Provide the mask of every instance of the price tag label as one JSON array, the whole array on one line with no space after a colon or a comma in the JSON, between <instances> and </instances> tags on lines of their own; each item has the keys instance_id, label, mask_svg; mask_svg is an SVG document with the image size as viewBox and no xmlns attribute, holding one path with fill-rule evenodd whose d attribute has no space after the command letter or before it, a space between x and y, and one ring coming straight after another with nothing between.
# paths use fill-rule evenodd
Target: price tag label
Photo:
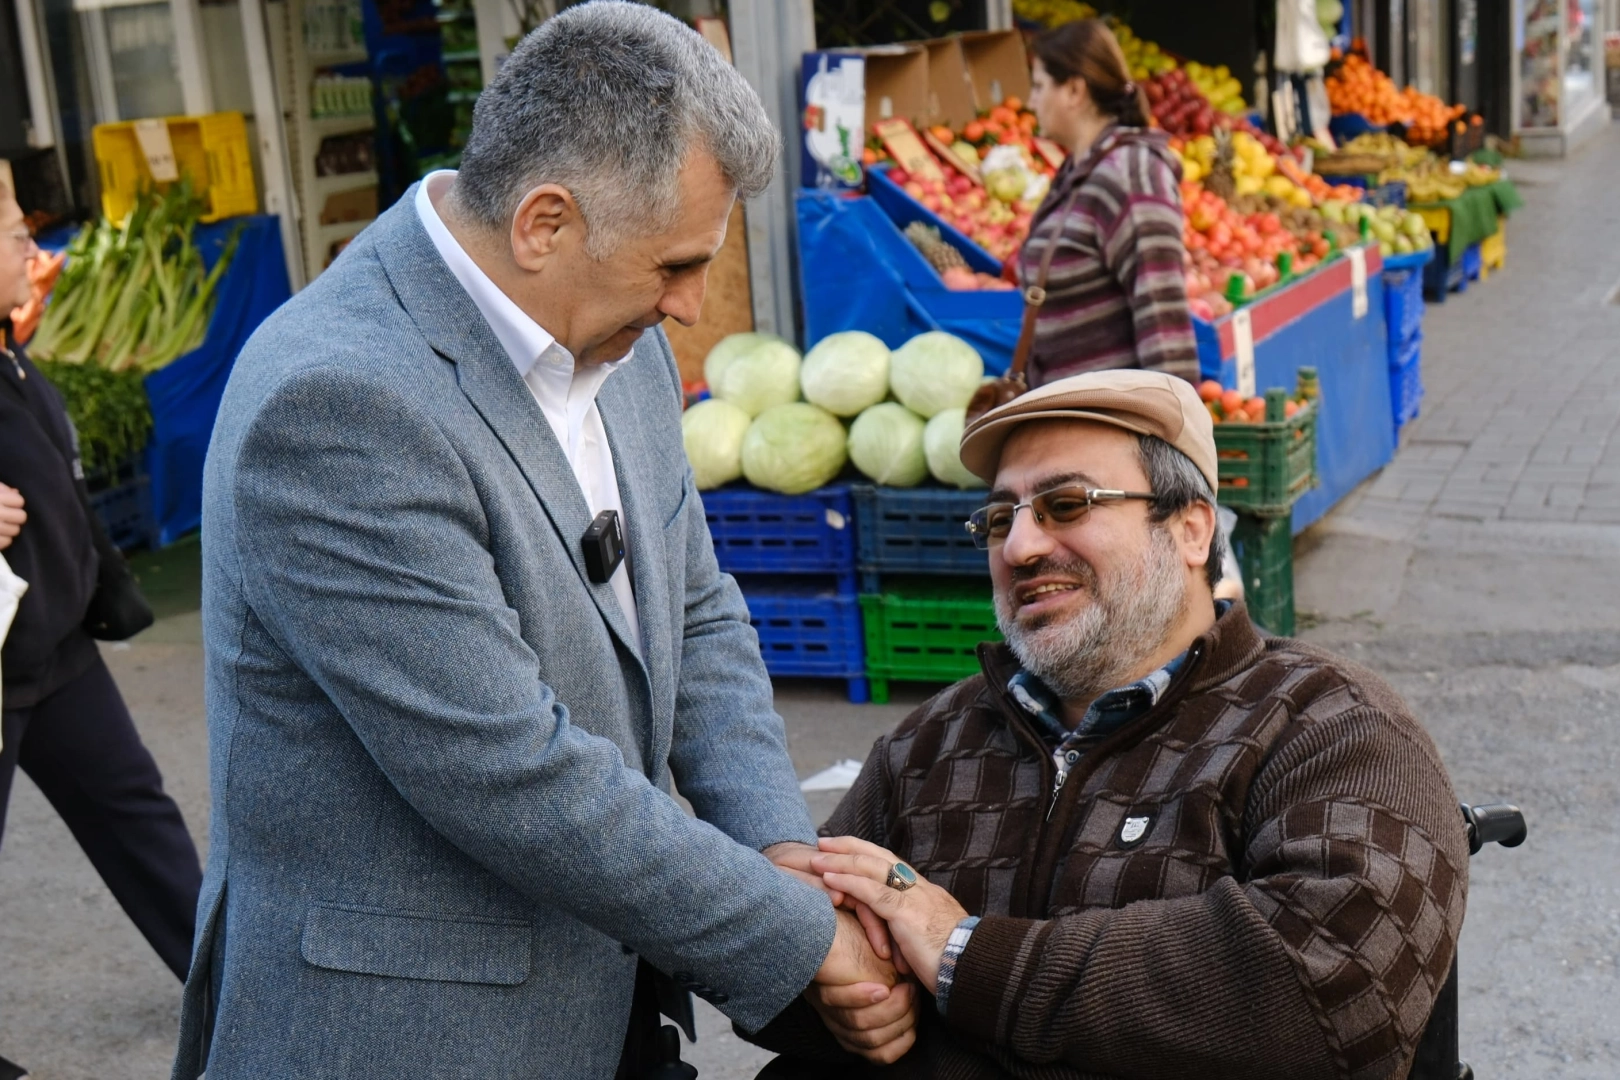
<instances>
[{"instance_id":1,"label":"price tag label","mask_svg":"<svg viewBox=\"0 0 1620 1080\"><path fill-rule=\"evenodd\" d=\"M1048 139L1038 136L1033 139L1034 147L1043 160L1054 169L1061 168L1067 156L1065 151L1057 144Z\"/></svg>"},{"instance_id":2,"label":"price tag label","mask_svg":"<svg viewBox=\"0 0 1620 1080\"><path fill-rule=\"evenodd\" d=\"M1347 253L1351 267L1352 289L1352 316L1356 319L1364 318L1368 312L1366 249L1360 246L1349 248Z\"/></svg>"},{"instance_id":3,"label":"price tag label","mask_svg":"<svg viewBox=\"0 0 1620 1080\"><path fill-rule=\"evenodd\" d=\"M1241 308L1233 313L1231 324L1233 335L1237 369L1237 390L1246 399L1256 396L1256 379L1253 331L1250 311L1246 308Z\"/></svg>"},{"instance_id":4,"label":"price tag label","mask_svg":"<svg viewBox=\"0 0 1620 1080\"><path fill-rule=\"evenodd\" d=\"M904 119L894 118L881 121L873 126L873 130L893 158L911 175L931 179L944 179L944 174L939 162L923 143L914 128Z\"/></svg>"},{"instance_id":5,"label":"price tag label","mask_svg":"<svg viewBox=\"0 0 1620 1080\"><path fill-rule=\"evenodd\" d=\"M180 179L172 145L166 122L160 119L147 119L134 121L134 130L154 182L172 182Z\"/></svg>"}]
</instances>

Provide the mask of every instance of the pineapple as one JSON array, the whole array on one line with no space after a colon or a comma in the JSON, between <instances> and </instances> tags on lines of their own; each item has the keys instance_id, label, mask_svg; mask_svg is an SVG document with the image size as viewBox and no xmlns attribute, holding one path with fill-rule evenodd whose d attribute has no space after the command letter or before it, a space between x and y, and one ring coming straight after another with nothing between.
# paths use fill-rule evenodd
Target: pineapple
<instances>
[{"instance_id":1,"label":"pineapple","mask_svg":"<svg viewBox=\"0 0 1620 1080\"><path fill-rule=\"evenodd\" d=\"M1215 156L1208 176L1204 181L1205 188L1229 203L1235 198L1237 187L1235 173L1235 151L1230 131L1218 128L1213 134L1215 142Z\"/></svg>"},{"instance_id":2,"label":"pineapple","mask_svg":"<svg viewBox=\"0 0 1620 1080\"><path fill-rule=\"evenodd\" d=\"M947 270L954 268L966 268L966 262L960 251L942 239L938 229L921 221L916 221L907 226L904 231L907 238L921 253L937 273L943 276Z\"/></svg>"}]
</instances>

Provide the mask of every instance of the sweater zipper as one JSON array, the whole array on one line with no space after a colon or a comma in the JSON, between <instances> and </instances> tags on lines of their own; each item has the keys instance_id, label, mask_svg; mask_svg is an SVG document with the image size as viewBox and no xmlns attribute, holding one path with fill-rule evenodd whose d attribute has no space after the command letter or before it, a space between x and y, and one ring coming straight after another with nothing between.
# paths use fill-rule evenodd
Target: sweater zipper
<instances>
[{"instance_id":1,"label":"sweater zipper","mask_svg":"<svg viewBox=\"0 0 1620 1080\"><path fill-rule=\"evenodd\" d=\"M1045 897L1049 897L1052 886L1050 879L1055 872L1061 853L1051 841L1054 837L1060 840L1066 833L1075 799L1061 800L1063 790L1078 791L1082 784L1071 785L1067 782L1082 772L1086 777L1095 770L1099 761L1119 746L1140 737L1140 733L1152 730L1147 721L1160 717L1181 696L1179 684L1193 675L1202 652L1200 644L1195 642L1179 674L1158 702L1150 710L1089 749L1069 772L1062 785L1055 785L1050 808L1037 834L1034 863L1028 879L1025 900L1025 913L1028 918L1046 911ZM1066 808L1065 816L1057 821L1057 828L1051 827L1054 814L1060 803ZM1037 905L1037 888L1045 888ZM1047 752L1045 759L1050 766L1052 756Z\"/></svg>"},{"instance_id":2,"label":"sweater zipper","mask_svg":"<svg viewBox=\"0 0 1620 1080\"><path fill-rule=\"evenodd\" d=\"M22 368L19 360L14 352L7 346L0 344L0 351L4 352L6 356L11 362L19 381L26 380L26 372Z\"/></svg>"}]
</instances>

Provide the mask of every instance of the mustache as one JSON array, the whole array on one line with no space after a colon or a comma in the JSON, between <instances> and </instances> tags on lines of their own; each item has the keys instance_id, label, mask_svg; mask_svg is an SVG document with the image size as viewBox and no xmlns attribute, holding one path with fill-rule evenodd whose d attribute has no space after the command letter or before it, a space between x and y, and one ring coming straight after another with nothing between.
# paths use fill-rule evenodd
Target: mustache
<instances>
[{"instance_id":1,"label":"mustache","mask_svg":"<svg viewBox=\"0 0 1620 1080\"><path fill-rule=\"evenodd\" d=\"M1015 586L1045 576L1071 577L1089 590L1094 591L1097 581L1096 573L1089 563L1077 557L1069 558L1047 556L1034 563L1013 567L1011 573L1011 581Z\"/></svg>"}]
</instances>

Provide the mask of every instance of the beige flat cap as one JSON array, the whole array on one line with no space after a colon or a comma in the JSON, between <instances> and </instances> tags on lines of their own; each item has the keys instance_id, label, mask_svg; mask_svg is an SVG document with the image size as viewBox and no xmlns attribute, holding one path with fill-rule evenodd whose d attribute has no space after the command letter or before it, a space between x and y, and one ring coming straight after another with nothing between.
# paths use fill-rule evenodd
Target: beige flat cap
<instances>
[{"instance_id":1,"label":"beige flat cap","mask_svg":"<svg viewBox=\"0 0 1620 1080\"><path fill-rule=\"evenodd\" d=\"M960 446L961 461L968 470L993 486L1003 445L1016 427L1031 420L1087 420L1115 426L1139 434L1156 436L1183 452L1207 478L1212 492L1218 489L1217 457L1211 416L1192 384L1166 373L1131 369L1115 369L1079 374L1044 385L984 414L965 429Z\"/></svg>"}]
</instances>

